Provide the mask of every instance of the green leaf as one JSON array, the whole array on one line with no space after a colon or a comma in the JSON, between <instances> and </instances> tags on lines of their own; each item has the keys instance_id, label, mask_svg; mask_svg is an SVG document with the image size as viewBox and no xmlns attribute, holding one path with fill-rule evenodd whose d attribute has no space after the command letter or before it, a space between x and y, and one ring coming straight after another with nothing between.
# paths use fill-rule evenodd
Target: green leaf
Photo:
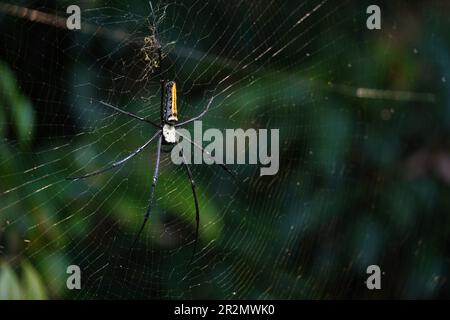
<instances>
[{"instance_id":1,"label":"green leaf","mask_svg":"<svg viewBox=\"0 0 450 320\"><path fill-rule=\"evenodd\" d=\"M28 263L24 262L22 266L23 272L23 282L24 298L28 300L44 300L48 298L47 296L46 289L40 276L36 270Z\"/></svg>"},{"instance_id":2,"label":"green leaf","mask_svg":"<svg viewBox=\"0 0 450 320\"><path fill-rule=\"evenodd\" d=\"M33 135L34 127L35 114L30 102L23 96L19 94L13 102L11 108L11 113L14 123L14 128L21 145L28 145Z\"/></svg>"},{"instance_id":3,"label":"green leaf","mask_svg":"<svg viewBox=\"0 0 450 320\"><path fill-rule=\"evenodd\" d=\"M0 300L19 300L23 297L19 282L15 274L11 268L8 264L5 263L0 266Z\"/></svg>"},{"instance_id":4,"label":"green leaf","mask_svg":"<svg viewBox=\"0 0 450 320\"><path fill-rule=\"evenodd\" d=\"M5 134L6 123L6 119L4 110L4 106L1 99L0 100L0 139L3 139Z\"/></svg>"},{"instance_id":5,"label":"green leaf","mask_svg":"<svg viewBox=\"0 0 450 320\"><path fill-rule=\"evenodd\" d=\"M1 112L9 111L13 123L13 127L19 141L22 146L28 145L33 135L35 116L34 110L28 98L21 93L17 85L17 82L13 73L5 64L0 61L0 104ZM4 114L0 114L0 135L2 131L2 124L7 122L4 119Z\"/></svg>"}]
</instances>

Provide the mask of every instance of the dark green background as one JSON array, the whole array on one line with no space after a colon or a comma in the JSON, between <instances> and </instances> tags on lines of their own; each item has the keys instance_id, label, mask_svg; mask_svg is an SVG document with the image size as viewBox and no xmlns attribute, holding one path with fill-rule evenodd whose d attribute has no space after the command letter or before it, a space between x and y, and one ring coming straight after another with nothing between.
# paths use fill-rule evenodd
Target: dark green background
<instances>
[{"instance_id":1,"label":"dark green background","mask_svg":"<svg viewBox=\"0 0 450 320\"><path fill-rule=\"evenodd\" d=\"M116 172L79 182L65 181L66 176L96 169L127 154L145 142L154 129L114 114L97 103L102 99L158 120L159 108L158 77L142 73L145 67L140 49L148 29L149 5L144 1L95 1L79 3L83 10L83 23L103 27L92 32L73 32L0 13L0 298L223 298L227 299L372 298L449 298L450 181L449 6L445 1L361 1L327 2L296 26L296 22L313 10L320 1L212 1L169 3L166 16L157 28L167 55L163 65L165 77L176 80L179 87L179 109L183 118L197 114L211 95L217 96L211 111L204 118L205 128L280 128L280 172L274 176L260 177L256 166L233 166L238 178L235 182L218 169L204 165L194 167L202 215L198 253L192 266L186 267L193 249L194 210L190 187L182 169L175 166L164 156L156 198L158 202L146 232L136 248L130 248L146 207L154 160L154 146ZM357 87L415 93L407 99L391 97L357 98ZM69 2L22 1L17 4L62 16ZM378 264L383 272L381 291L369 291L364 284L367 265ZM382 10L382 31L369 31L365 26L367 5L378 4ZM82 291L66 290L66 267L77 263L82 270ZM132 38L123 38L112 30L127 32ZM270 54L254 59L270 48Z\"/></svg>"}]
</instances>

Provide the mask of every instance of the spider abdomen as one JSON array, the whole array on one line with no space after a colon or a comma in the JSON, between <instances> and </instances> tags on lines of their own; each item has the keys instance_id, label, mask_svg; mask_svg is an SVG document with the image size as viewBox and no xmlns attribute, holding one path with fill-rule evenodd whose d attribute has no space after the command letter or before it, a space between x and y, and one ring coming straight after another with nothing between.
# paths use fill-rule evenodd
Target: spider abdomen
<instances>
[{"instance_id":1,"label":"spider abdomen","mask_svg":"<svg viewBox=\"0 0 450 320\"><path fill-rule=\"evenodd\" d=\"M174 124L178 122L177 105L177 98L176 83L173 81L169 81L164 84L164 96L162 108L163 108L162 112L163 122L167 124Z\"/></svg>"}]
</instances>

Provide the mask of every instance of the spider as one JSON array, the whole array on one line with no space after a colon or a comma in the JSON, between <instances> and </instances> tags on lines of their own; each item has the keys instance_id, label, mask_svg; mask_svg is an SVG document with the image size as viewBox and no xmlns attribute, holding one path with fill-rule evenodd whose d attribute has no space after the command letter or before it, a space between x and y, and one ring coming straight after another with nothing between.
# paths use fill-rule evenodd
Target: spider
<instances>
[{"instance_id":1,"label":"spider","mask_svg":"<svg viewBox=\"0 0 450 320\"><path fill-rule=\"evenodd\" d=\"M209 109L209 108L215 97L210 98L205 108L199 115L185 121L179 122L177 108L177 93L175 81L163 80L161 76L160 82L161 86L161 116L159 124L100 100L101 104L122 114L150 125L158 129L156 133L144 144L135 150L126 157L106 167L81 176L71 177L66 178L69 180L79 180L98 175L121 166L141 152L157 138L158 140L156 158L150 194L149 204L145 213L143 222L137 234L133 243L133 248L139 238L149 218L153 206L155 189L157 185L160 161L162 145L167 145L173 148L179 142L177 134L211 158L212 156L209 152L205 150L199 145L177 131L176 128L186 125L202 118ZM199 232L200 214L199 207L195 184L191 170L184 156L181 151L183 165L189 179L192 191L196 213L196 226L193 256L195 253ZM234 173L225 165L220 163L213 163L218 165L228 173L234 177ZM161 49L159 49L159 67L160 69L162 57Z\"/></svg>"}]
</instances>

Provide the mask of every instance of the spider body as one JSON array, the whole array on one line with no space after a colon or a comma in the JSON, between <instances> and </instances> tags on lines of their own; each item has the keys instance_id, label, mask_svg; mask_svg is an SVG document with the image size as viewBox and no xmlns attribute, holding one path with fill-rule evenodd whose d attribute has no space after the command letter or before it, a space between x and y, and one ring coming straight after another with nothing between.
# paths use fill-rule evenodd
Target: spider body
<instances>
[{"instance_id":1,"label":"spider body","mask_svg":"<svg viewBox=\"0 0 450 320\"><path fill-rule=\"evenodd\" d=\"M193 122L202 118L204 114L208 111L214 97L211 97L204 110L198 115L190 119L178 123L177 98L176 81L167 81L161 79L161 120L159 124L148 119L122 109L100 100L101 104L129 117L136 119L144 123L152 125L157 131L146 143L121 160L113 163L106 167L84 175L75 177L68 177L69 180L78 180L97 175L119 167L138 154L148 146L156 139L158 138L155 164L148 206L144 216L144 220L139 231L136 236L133 247L143 230L150 216L154 201L154 196L158 178L162 144L173 146L178 143L177 135L183 136L190 144L204 152L207 156L212 157L210 153L206 151L200 146L179 133L176 128ZM182 153L183 158L183 162L191 187L193 195L196 214L196 222L195 245L193 254L194 256L198 237L200 216L199 207L193 175L186 159ZM161 76L161 63L162 57L161 48L158 48L158 66ZM217 164L234 177L233 173L224 164L216 163Z\"/></svg>"}]
</instances>

